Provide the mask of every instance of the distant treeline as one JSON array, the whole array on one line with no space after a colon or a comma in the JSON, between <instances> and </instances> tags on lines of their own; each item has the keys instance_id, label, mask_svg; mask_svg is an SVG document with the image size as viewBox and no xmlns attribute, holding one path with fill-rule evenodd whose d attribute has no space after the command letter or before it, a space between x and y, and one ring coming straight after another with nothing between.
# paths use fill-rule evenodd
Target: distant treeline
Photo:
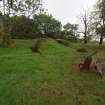
<instances>
[{"instance_id":1,"label":"distant treeline","mask_svg":"<svg viewBox=\"0 0 105 105\"><path fill-rule=\"evenodd\" d=\"M52 36L60 33L58 32L61 32L61 28L62 26L60 22L52 17L52 16L44 14L39 14L41 15L34 15L34 17L32 19L25 16L13 16L11 17L6 15L2 15L0 16L1 24L0 33L3 33L3 31L7 32L8 30L9 32L12 36L12 38L17 38L21 39L26 38L31 38L40 37L38 36L43 35L43 36L45 35L54 37Z\"/></svg>"}]
</instances>

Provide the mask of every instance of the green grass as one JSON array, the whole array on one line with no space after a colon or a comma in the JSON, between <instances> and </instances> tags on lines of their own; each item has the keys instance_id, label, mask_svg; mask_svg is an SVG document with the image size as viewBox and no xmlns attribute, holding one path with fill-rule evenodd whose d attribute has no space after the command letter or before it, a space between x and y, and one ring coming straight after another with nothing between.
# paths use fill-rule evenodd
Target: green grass
<instances>
[{"instance_id":1,"label":"green grass","mask_svg":"<svg viewBox=\"0 0 105 105\"><path fill-rule=\"evenodd\" d=\"M64 46L59 44L55 41L51 39L46 39L48 40L43 40L43 43L41 49L41 54L35 54L31 52L30 47L34 44L35 40L16 40L16 48L0 48L0 105L104 105L105 103L105 81L100 79L98 76L89 72L80 72L78 69L78 64L83 61L84 58L95 50L99 48L95 45L88 45L76 44L70 43L69 47ZM85 54L82 54L76 51L77 49L83 47L85 47L89 52ZM104 46L102 48L102 52L105 53Z\"/></svg>"}]
</instances>

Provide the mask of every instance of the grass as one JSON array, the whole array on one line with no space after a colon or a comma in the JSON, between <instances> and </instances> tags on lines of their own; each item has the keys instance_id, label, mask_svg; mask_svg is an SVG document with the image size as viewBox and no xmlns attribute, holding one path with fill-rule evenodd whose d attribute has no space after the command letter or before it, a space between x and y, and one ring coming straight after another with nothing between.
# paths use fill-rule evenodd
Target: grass
<instances>
[{"instance_id":1,"label":"grass","mask_svg":"<svg viewBox=\"0 0 105 105\"><path fill-rule=\"evenodd\" d=\"M86 71L81 73L78 69L78 64L83 61L84 58L95 50L99 48L95 45L88 45L76 44L70 43L69 47L64 46L51 39L45 39L47 40L43 40L43 42L41 50L41 54L36 53L36 54L32 53L30 49L33 43L34 45L35 40L16 40L16 48L0 48L0 105L104 105L105 103L105 81L100 79L97 75L91 73ZM82 54L76 51L77 49L83 47L84 47L90 52L83 54ZM102 48L102 52L105 53L104 46Z\"/></svg>"}]
</instances>

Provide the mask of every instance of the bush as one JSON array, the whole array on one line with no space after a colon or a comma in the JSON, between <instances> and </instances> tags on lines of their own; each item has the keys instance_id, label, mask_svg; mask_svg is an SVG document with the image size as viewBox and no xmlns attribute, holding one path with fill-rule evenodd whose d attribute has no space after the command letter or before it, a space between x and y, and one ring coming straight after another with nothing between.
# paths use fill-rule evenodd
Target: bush
<instances>
[{"instance_id":1,"label":"bush","mask_svg":"<svg viewBox=\"0 0 105 105\"><path fill-rule=\"evenodd\" d=\"M10 34L5 34L4 36L3 34L1 45L3 47L13 47L13 45L14 43Z\"/></svg>"},{"instance_id":2,"label":"bush","mask_svg":"<svg viewBox=\"0 0 105 105\"><path fill-rule=\"evenodd\" d=\"M24 16L14 16L10 18L11 20L11 31L10 32L12 36L12 38L17 39L32 39L36 37L37 37L37 31L38 33L37 28L37 26L33 20L28 18Z\"/></svg>"}]
</instances>

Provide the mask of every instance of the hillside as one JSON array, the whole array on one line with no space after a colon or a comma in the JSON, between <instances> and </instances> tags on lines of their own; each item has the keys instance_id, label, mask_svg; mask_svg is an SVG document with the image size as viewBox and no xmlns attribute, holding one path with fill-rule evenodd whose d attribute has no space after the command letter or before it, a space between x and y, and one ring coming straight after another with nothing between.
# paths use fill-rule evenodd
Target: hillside
<instances>
[{"instance_id":1,"label":"hillside","mask_svg":"<svg viewBox=\"0 0 105 105\"><path fill-rule=\"evenodd\" d=\"M34 44L35 40L16 40L16 48L0 48L0 105L104 105L105 103L105 81L100 79L100 77L95 74L88 72L89 71L80 72L78 68L78 64L82 62L83 62L84 58L88 55L95 51L95 49L96 49L100 48L95 46L97 45L89 45L75 44L71 43L67 46L62 45L51 39L45 39L43 40L43 44L41 47L41 54L36 53L32 53L30 47ZM81 53L77 52L77 48L86 48L88 52L86 53ZM105 51L104 46L100 50L104 53Z\"/></svg>"}]
</instances>

